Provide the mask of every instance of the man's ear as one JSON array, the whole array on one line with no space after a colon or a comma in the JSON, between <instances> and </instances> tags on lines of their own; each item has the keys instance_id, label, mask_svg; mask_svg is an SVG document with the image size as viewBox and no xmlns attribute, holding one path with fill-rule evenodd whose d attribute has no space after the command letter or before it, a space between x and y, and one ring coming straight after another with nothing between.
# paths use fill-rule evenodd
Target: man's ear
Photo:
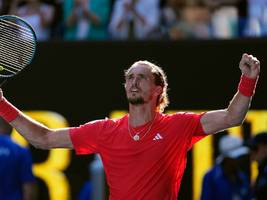
<instances>
[{"instance_id":1,"label":"man's ear","mask_svg":"<svg viewBox=\"0 0 267 200\"><path fill-rule=\"evenodd\" d=\"M164 89L160 86L156 86L155 93L157 96L162 94L163 90Z\"/></svg>"}]
</instances>

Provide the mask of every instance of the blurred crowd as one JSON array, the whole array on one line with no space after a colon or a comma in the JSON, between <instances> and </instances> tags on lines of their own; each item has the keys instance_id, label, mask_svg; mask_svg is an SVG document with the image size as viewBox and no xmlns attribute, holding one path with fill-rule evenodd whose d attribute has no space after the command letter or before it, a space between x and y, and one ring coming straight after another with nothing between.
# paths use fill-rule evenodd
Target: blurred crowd
<instances>
[{"instance_id":1,"label":"blurred crowd","mask_svg":"<svg viewBox=\"0 0 267 200\"><path fill-rule=\"evenodd\" d=\"M200 200L267 200L267 132L260 132L250 138L244 139L233 134L229 134L227 130L215 136L220 139L214 142L214 144L218 149L217 155L213 165L206 173L203 178L201 195ZM257 164L257 169L252 167L254 163ZM257 171L257 175L253 177L253 172Z\"/></svg>"},{"instance_id":2,"label":"blurred crowd","mask_svg":"<svg viewBox=\"0 0 267 200\"><path fill-rule=\"evenodd\" d=\"M11 14L20 16L28 21L33 27L36 32L38 39L42 41L55 39L74 40L167 40L192 39L204 39L217 38L222 39L252 37L266 37L267 33L267 0L0 0L0 9L1 15Z\"/></svg>"}]
</instances>

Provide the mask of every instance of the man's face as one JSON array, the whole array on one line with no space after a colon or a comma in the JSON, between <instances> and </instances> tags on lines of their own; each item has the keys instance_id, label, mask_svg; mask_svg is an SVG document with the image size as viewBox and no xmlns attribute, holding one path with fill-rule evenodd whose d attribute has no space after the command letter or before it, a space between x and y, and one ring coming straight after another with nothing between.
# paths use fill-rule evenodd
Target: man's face
<instances>
[{"instance_id":1,"label":"man's face","mask_svg":"<svg viewBox=\"0 0 267 200\"><path fill-rule=\"evenodd\" d=\"M154 82L154 77L149 66L142 64L137 64L132 67L129 72L126 76L125 88L127 97L129 103L133 105L140 105L148 102L153 99L154 92L157 87Z\"/></svg>"}]
</instances>

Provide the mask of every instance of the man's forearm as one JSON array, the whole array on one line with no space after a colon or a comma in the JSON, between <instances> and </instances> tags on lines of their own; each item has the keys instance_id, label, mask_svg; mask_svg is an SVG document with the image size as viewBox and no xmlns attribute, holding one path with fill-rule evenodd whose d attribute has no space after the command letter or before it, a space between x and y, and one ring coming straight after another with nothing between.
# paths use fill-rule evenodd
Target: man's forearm
<instances>
[{"instance_id":1,"label":"man's forearm","mask_svg":"<svg viewBox=\"0 0 267 200\"><path fill-rule=\"evenodd\" d=\"M231 125L232 124L237 125L242 123L250 106L252 98L255 92L256 85L258 80L258 76L254 78L250 78L242 74L238 87L238 91L234 96L229 105L227 109L228 113L228 119Z\"/></svg>"},{"instance_id":2,"label":"man's forearm","mask_svg":"<svg viewBox=\"0 0 267 200\"><path fill-rule=\"evenodd\" d=\"M234 96L229 105L227 109L228 114L227 117L227 121L231 126L240 125L244 120L251 103L252 97L248 97L243 95L243 94L238 91Z\"/></svg>"},{"instance_id":3,"label":"man's forearm","mask_svg":"<svg viewBox=\"0 0 267 200\"><path fill-rule=\"evenodd\" d=\"M25 115L8 101L4 98L0 101L0 116L12 126L27 140L34 146L38 148L45 148L47 141L47 137L46 137L50 131L48 128L34 120L30 118Z\"/></svg>"},{"instance_id":4,"label":"man's forearm","mask_svg":"<svg viewBox=\"0 0 267 200\"><path fill-rule=\"evenodd\" d=\"M49 134L50 130L42 124L30 118L21 112L20 112L18 116L12 121L11 120L10 125L16 129L18 133L19 133L31 144L35 147L37 148L46 149L48 145L48 141L47 135Z\"/></svg>"}]
</instances>

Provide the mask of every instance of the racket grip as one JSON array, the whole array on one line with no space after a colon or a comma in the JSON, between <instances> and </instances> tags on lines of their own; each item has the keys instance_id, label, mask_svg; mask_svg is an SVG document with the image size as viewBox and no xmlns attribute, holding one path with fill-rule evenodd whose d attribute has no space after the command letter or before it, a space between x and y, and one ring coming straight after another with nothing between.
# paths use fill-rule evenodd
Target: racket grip
<instances>
[{"instance_id":1,"label":"racket grip","mask_svg":"<svg viewBox=\"0 0 267 200\"><path fill-rule=\"evenodd\" d=\"M2 99L4 100L0 101L0 115L5 121L10 122L14 120L19 115L20 111L14 106L4 98Z\"/></svg>"},{"instance_id":2,"label":"racket grip","mask_svg":"<svg viewBox=\"0 0 267 200\"><path fill-rule=\"evenodd\" d=\"M3 84L8 80L6 79L0 78L0 88L1 88Z\"/></svg>"}]
</instances>

